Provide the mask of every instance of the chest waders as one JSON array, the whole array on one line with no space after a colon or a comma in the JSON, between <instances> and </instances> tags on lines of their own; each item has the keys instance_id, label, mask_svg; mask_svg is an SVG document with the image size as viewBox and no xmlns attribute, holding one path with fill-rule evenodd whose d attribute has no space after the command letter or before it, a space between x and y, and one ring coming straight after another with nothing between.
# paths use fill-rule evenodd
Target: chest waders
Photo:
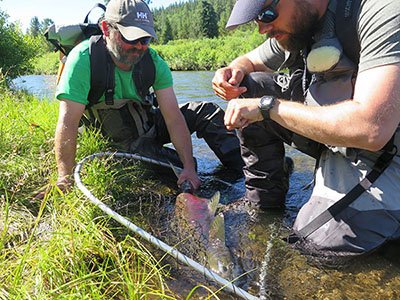
<instances>
[{"instance_id":1,"label":"chest waders","mask_svg":"<svg viewBox=\"0 0 400 300\"><path fill-rule=\"evenodd\" d=\"M89 103L86 108L82 121L87 125L91 124L100 129L105 136L111 138L118 146L121 151L128 151L131 144L139 137L145 135L154 135L153 121L151 112L153 105L156 105L154 95L149 93L149 88L153 85L155 78L155 66L148 50L141 60L135 65L132 73L132 77L141 100L133 99L114 99L115 79L115 65L105 46L105 42L101 35L96 35L91 37L89 47L91 75L90 89L88 97ZM105 101L97 102L104 93Z\"/></svg>"}]
</instances>

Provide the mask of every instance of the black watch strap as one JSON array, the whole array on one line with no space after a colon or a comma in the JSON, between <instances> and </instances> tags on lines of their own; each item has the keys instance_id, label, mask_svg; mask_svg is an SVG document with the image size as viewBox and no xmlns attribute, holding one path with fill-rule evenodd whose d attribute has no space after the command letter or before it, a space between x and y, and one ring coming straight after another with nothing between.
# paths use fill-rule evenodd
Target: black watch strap
<instances>
[{"instance_id":1,"label":"black watch strap","mask_svg":"<svg viewBox=\"0 0 400 300\"><path fill-rule=\"evenodd\" d=\"M259 103L259 108L264 120L270 120L270 111L273 107L275 104L277 98L273 96L265 95L266 96L262 96Z\"/></svg>"}]
</instances>

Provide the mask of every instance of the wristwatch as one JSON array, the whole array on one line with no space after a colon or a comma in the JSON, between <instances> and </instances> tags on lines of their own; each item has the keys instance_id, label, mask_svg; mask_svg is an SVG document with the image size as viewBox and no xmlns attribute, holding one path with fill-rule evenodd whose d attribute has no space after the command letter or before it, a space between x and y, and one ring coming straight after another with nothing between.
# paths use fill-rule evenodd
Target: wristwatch
<instances>
[{"instance_id":1,"label":"wristwatch","mask_svg":"<svg viewBox=\"0 0 400 300\"><path fill-rule=\"evenodd\" d=\"M273 96L265 95L261 97L259 104L259 108L264 120L270 120L270 111L273 107L275 103L277 98Z\"/></svg>"}]
</instances>

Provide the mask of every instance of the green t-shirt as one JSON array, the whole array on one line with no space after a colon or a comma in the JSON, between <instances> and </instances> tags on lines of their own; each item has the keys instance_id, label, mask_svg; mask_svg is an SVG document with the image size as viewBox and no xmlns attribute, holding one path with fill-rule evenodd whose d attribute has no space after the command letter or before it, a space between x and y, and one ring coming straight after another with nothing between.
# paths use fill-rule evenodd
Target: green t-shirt
<instances>
[{"instance_id":1,"label":"green t-shirt","mask_svg":"<svg viewBox=\"0 0 400 300\"><path fill-rule=\"evenodd\" d=\"M56 91L56 98L59 99L63 98L85 104L88 104L88 96L90 88L90 68L89 45L89 40L85 40L75 47L69 54L66 64ZM136 90L132 77L132 71L123 71L116 67L115 70L115 86L114 99L141 99ZM156 72L153 87L155 91L173 86L173 81L171 72L167 64L153 49L149 48L155 67ZM104 94L99 100L104 101Z\"/></svg>"}]
</instances>

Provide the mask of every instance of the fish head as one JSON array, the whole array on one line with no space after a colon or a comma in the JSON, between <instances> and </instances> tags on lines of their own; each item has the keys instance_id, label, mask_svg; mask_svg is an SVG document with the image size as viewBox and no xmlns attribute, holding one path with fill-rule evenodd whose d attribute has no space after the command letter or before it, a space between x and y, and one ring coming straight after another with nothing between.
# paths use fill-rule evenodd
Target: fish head
<instances>
[{"instance_id":1,"label":"fish head","mask_svg":"<svg viewBox=\"0 0 400 300\"><path fill-rule=\"evenodd\" d=\"M234 265L231 254L228 249L224 244L219 247L215 247L212 251L207 251L207 256L208 266L210 270L217 274L226 279L232 279L231 277L233 273Z\"/></svg>"},{"instance_id":2,"label":"fish head","mask_svg":"<svg viewBox=\"0 0 400 300\"><path fill-rule=\"evenodd\" d=\"M206 252L208 265L211 270L226 279L233 279L231 278L233 271L234 265L232 259L230 251L226 245L225 240L225 229L224 214L217 214L214 218L210 227L210 232L207 250Z\"/></svg>"}]
</instances>

